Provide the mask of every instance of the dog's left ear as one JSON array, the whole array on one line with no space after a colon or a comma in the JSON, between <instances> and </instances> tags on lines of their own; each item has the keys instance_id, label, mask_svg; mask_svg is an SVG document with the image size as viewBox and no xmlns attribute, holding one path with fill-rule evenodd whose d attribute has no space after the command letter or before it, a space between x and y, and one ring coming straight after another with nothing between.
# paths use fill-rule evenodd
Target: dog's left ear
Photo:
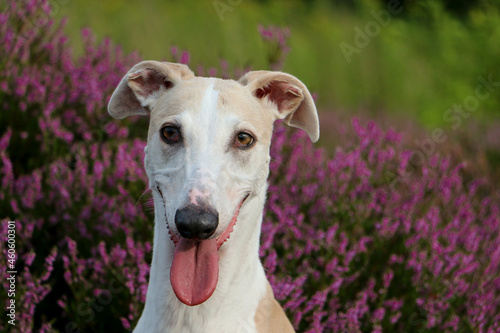
<instances>
[{"instance_id":1,"label":"dog's left ear","mask_svg":"<svg viewBox=\"0 0 500 333\"><path fill-rule=\"evenodd\" d=\"M245 74L239 81L243 85L248 87L253 95L268 107L270 107L275 114L277 119L284 119L288 125L302 129L306 132L312 141L315 142L319 139L319 122L316 108L310 93L307 88L302 82L292 75L280 72L266 71L252 71Z\"/></svg>"},{"instance_id":2,"label":"dog's left ear","mask_svg":"<svg viewBox=\"0 0 500 333\"><path fill-rule=\"evenodd\" d=\"M155 104L160 94L168 90L180 82L194 77L193 73L186 65L182 64L153 61L144 61L135 65L122 79L112 95L108 105L108 112L115 118L122 119L131 115L147 115Z\"/></svg>"}]
</instances>

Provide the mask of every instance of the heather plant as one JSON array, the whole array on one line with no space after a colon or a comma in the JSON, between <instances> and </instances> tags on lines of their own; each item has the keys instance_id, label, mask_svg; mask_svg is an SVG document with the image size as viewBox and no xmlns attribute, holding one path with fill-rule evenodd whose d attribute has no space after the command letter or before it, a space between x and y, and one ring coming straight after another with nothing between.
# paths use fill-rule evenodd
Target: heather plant
<instances>
[{"instance_id":1,"label":"heather plant","mask_svg":"<svg viewBox=\"0 0 500 333\"><path fill-rule=\"evenodd\" d=\"M212 1L185 0L181 1L150 0L138 8L134 1L115 0L111 5L108 1L92 0L82 1L52 0L60 5L58 16L68 15L71 19L66 29L73 39L78 39L80 26L91 23L100 37L110 35L127 50L142 49L147 59L165 59L169 43L175 43L191 52L192 64L204 63L214 67L222 54L234 66L250 65L258 69L269 67L268 61L273 47L252 32L259 23L289 25L291 34L287 44L294 50L287 54L284 70L300 78L312 90L320 94L318 105L339 110L366 111L378 120L380 114L388 114L392 117L404 114L428 126L450 127L454 123L443 114L455 104L461 104L468 95L474 95L479 76L486 77L492 75L493 82L499 82L498 59L500 52L500 2L493 0L441 0L397 1L363 0L341 1L337 0L239 1L226 0ZM473 118L490 121L499 116L500 100L492 95L479 104L467 122ZM214 3L229 5L222 21ZM453 8L467 8L458 16L449 10ZM130 24L143 21L145 15L152 24ZM346 44L350 45L353 53L341 51Z\"/></svg>"},{"instance_id":2,"label":"heather plant","mask_svg":"<svg viewBox=\"0 0 500 333\"><path fill-rule=\"evenodd\" d=\"M320 151L312 149L301 134L294 134L285 145L289 149L278 148L280 153L271 166L273 178L268 201L267 222L264 227L262 249L266 269L274 273L271 278L278 296L285 300L285 308L294 314L294 326L305 332L340 331L472 331L494 332L498 330L499 309L499 209L497 197L481 196L482 180L465 181L461 173L461 165L451 165L447 158L435 154L426 162L412 158L411 151L402 150L401 135L391 130L384 132L371 121L364 127L354 118L353 125L354 133L349 134L351 146L339 148L332 160L325 160Z\"/></svg>"},{"instance_id":3,"label":"heather plant","mask_svg":"<svg viewBox=\"0 0 500 333\"><path fill-rule=\"evenodd\" d=\"M288 39L290 35L290 29L276 26L265 26L259 25L258 29L261 36L266 43L267 49L267 60L269 64L270 69L275 70L279 70L283 68L286 57L290 49L288 45Z\"/></svg>"},{"instance_id":4,"label":"heather plant","mask_svg":"<svg viewBox=\"0 0 500 333\"><path fill-rule=\"evenodd\" d=\"M270 184L262 232L260 255L276 296L299 332L496 332L500 331L500 214L498 191L487 184L489 179L476 177L453 155L448 157L438 151L422 159L408 148L410 139L392 129L384 130L371 121L354 119L349 122L334 117L322 127L337 137L335 154L313 146L302 133L277 124L271 149ZM7 324L5 305L1 311L0 330L7 332L104 332L127 331L137 323L145 299L151 254L153 216L142 162L147 119L137 118L119 122L110 119L105 109L110 94L125 72L140 59L137 55L125 55L107 39L97 44L89 30L82 30L86 54L75 58L61 29L51 19L47 0L34 0L26 3L9 1L0 15L0 173L1 267L7 267L7 220L16 221L16 314L16 327ZM194 68L201 75L237 76L243 69L229 69L229 64L223 60L217 68ZM173 47L171 60L189 63L189 53ZM6 305L8 282L2 279L1 302ZM287 30L260 28L264 38L270 30L276 35ZM284 37L276 53L286 54ZM276 46L276 39L270 39L270 51ZM268 63L277 69L277 59Z\"/></svg>"}]
</instances>

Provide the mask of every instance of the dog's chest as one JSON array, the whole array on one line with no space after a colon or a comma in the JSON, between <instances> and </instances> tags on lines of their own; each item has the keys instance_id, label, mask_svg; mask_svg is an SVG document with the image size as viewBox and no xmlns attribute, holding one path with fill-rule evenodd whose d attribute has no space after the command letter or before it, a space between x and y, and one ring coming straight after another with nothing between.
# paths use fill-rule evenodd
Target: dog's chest
<instances>
[{"instance_id":1,"label":"dog's chest","mask_svg":"<svg viewBox=\"0 0 500 333\"><path fill-rule=\"evenodd\" d=\"M171 316L167 316L165 324L165 332L200 333L257 333L255 318L255 313L249 309L244 310L241 304L235 304L233 308L224 307L211 309L210 310L204 309L189 308L184 311L174 310Z\"/></svg>"}]
</instances>

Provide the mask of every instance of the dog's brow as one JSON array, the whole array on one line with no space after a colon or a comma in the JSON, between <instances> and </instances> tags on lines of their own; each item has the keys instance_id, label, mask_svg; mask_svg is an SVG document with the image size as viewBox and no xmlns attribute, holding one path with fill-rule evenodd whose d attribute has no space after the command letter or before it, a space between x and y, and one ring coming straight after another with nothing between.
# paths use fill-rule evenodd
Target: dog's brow
<instances>
[{"instance_id":1,"label":"dog's brow","mask_svg":"<svg viewBox=\"0 0 500 333\"><path fill-rule=\"evenodd\" d=\"M177 114L173 116L171 116L169 117L164 120L163 125L163 126L167 124L178 125L182 124L183 114Z\"/></svg>"},{"instance_id":2,"label":"dog's brow","mask_svg":"<svg viewBox=\"0 0 500 333\"><path fill-rule=\"evenodd\" d=\"M239 130L248 130L253 132L253 133L257 132L257 130L252 122L251 122L247 120L241 119L235 116L227 116L225 120L226 120L226 124L231 128L233 128Z\"/></svg>"}]
</instances>

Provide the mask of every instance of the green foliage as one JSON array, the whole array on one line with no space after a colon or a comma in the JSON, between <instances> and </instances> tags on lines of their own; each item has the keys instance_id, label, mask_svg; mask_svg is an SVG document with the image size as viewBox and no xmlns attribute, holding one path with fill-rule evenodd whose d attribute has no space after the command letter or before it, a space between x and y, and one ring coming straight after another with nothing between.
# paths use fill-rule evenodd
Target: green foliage
<instances>
[{"instance_id":1,"label":"green foliage","mask_svg":"<svg viewBox=\"0 0 500 333\"><path fill-rule=\"evenodd\" d=\"M353 6L346 6L334 1L252 1L230 2L226 0L205 2L190 0L180 2L155 0L146 2L117 0L106 2L91 0L84 2L73 1L59 6L58 16L71 16L67 30L72 37L78 36L80 27L89 25L101 37L110 35L128 51L138 50L144 59L171 59L169 45L177 45L182 49L189 49L192 55L191 66L218 67L219 61L224 58L235 67L245 67L251 64L256 70L267 66L265 45L255 32L258 23L289 26L291 30L290 45L292 49L283 69L299 77L319 96L318 104L327 108L351 112L365 111L416 118L429 127L444 126L450 129L450 121L443 118L446 111L456 104L462 104L467 96L473 96L479 83L478 77L492 75L494 81L500 81L497 59L500 52L500 15L498 1L476 1L473 6L453 5L449 2L435 1L402 2L401 12L391 14L389 23L373 33L364 47L357 47L355 43L359 30L366 34L366 28L377 22L375 13L388 9L387 2L376 0L356 0ZM474 119L481 121L500 115L500 94L496 91L485 100L481 100L473 115ZM359 53L353 53L348 62L340 46L343 42L359 49Z\"/></svg>"}]
</instances>

